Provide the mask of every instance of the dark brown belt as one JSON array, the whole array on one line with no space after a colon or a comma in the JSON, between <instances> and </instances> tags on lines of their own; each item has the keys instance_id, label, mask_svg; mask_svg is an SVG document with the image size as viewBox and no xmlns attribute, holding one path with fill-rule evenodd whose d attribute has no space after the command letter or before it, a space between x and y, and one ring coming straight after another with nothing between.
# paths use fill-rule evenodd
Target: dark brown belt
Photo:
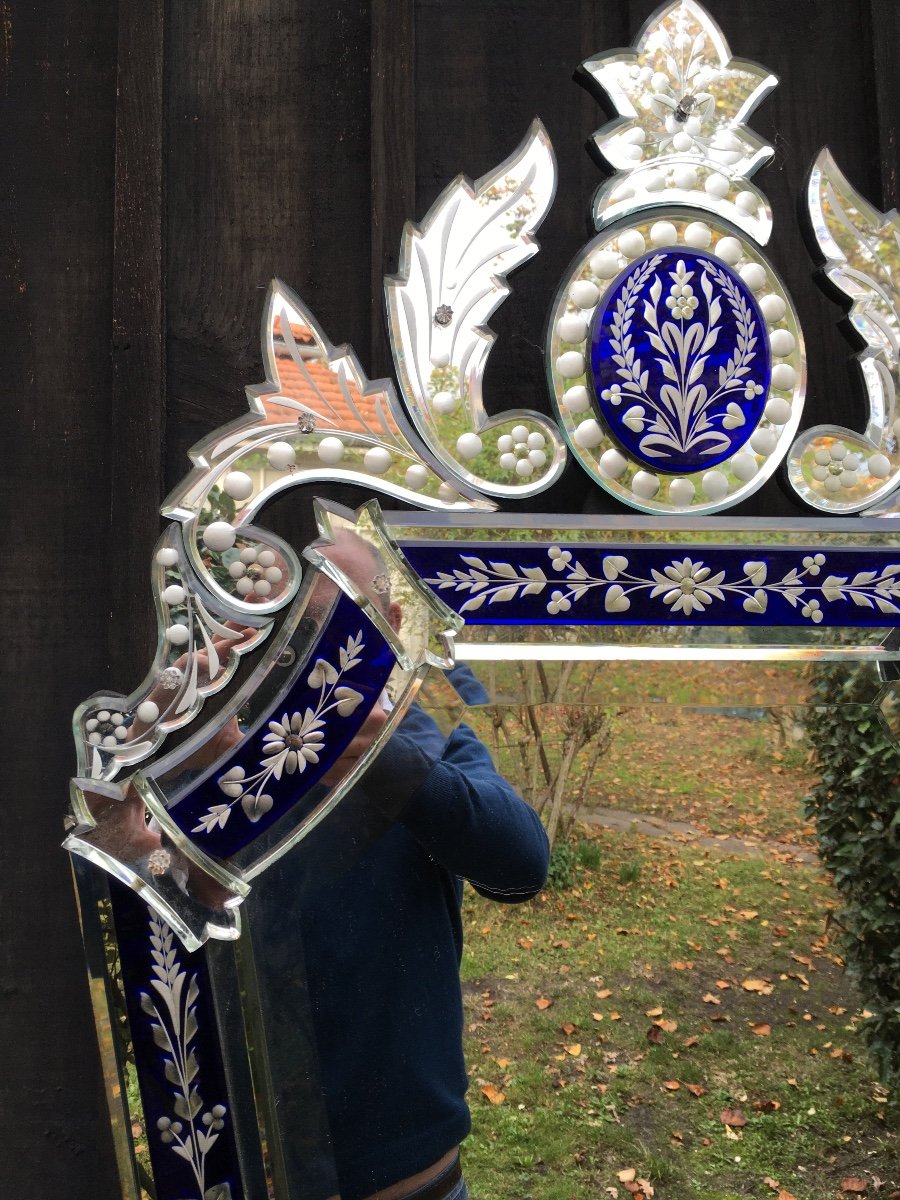
<instances>
[{"instance_id":1,"label":"dark brown belt","mask_svg":"<svg viewBox=\"0 0 900 1200\"><path fill-rule=\"evenodd\" d=\"M462 1177L460 1158L458 1156L447 1168L436 1177L421 1188L405 1196L402 1200L446 1200Z\"/></svg>"}]
</instances>

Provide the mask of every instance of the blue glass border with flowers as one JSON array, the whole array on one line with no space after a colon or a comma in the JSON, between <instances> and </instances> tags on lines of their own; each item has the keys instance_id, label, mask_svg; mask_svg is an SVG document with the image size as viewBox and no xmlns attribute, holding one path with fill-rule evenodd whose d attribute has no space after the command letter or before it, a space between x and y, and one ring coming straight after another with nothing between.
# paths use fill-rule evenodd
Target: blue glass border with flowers
<instances>
[{"instance_id":1,"label":"blue glass border with flowers","mask_svg":"<svg viewBox=\"0 0 900 1200\"><path fill-rule=\"evenodd\" d=\"M438 596L471 624L651 625L722 626L894 626L900 623L900 548L792 548L619 544L481 543L401 542L409 563Z\"/></svg>"},{"instance_id":2,"label":"blue glass border with flowers","mask_svg":"<svg viewBox=\"0 0 900 1200\"><path fill-rule=\"evenodd\" d=\"M389 644L351 598L342 595L312 652L298 670L292 685L270 714L217 767L170 810L173 820L208 854L225 858L237 853L289 811L302 804L311 811L323 796L317 784L345 751L379 697L397 661Z\"/></svg>"},{"instance_id":3,"label":"blue glass border with flowers","mask_svg":"<svg viewBox=\"0 0 900 1200\"><path fill-rule=\"evenodd\" d=\"M125 998L144 1115L144 1133L152 1165L156 1200L242 1200L245 1194L241 1180L234 1128L228 1104L227 1082L213 1007L205 951L188 952L162 918L128 888L111 879L110 894Z\"/></svg>"}]
</instances>

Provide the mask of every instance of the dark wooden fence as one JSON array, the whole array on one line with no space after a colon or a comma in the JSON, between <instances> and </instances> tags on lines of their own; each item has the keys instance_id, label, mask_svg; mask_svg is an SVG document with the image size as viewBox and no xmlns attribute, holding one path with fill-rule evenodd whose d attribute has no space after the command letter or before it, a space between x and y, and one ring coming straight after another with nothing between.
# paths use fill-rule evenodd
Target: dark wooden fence
<instances>
[{"instance_id":1,"label":"dark wooden fence","mask_svg":"<svg viewBox=\"0 0 900 1200\"><path fill-rule=\"evenodd\" d=\"M373 377L389 369L380 293L382 274L394 269L403 218L423 214L446 182L461 170L476 178L511 153L536 113L545 121L558 154L561 187L540 236L543 247L492 324L501 336L487 373L488 404L547 408L541 360L544 316L559 277L586 237L588 203L601 175L582 147L604 118L595 101L570 81L573 68L592 51L629 43L651 6L626 0L347 0L120 0L9 0L0 6L2 231L6 267L2 297L4 587L2 594L6 763L0 847L0 1029L2 1033L0 1195L26 1199L111 1200L117 1192L68 867L59 845L72 754L68 717L76 702L103 686L129 691L147 668L153 633L148 578L160 499L187 469L186 450L198 437L244 410L243 386L261 380L258 328L264 287L273 274L292 284L313 307L333 341L351 341ZM882 208L897 203L900 11L894 0L708 0L735 53L763 63L783 79L751 124L777 146L776 160L757 177L777 214L772 256L796 297L810 350L809 419L828 420L850 404L847 346L836 327L837 311L815 288L795 217L796 199L813 154L827 142L853 183ZM576 466L534 506L549 510L602 508L597 490ZM765 500L768 513L797 511L771 486Z\"/></svg>"}]
</instances>

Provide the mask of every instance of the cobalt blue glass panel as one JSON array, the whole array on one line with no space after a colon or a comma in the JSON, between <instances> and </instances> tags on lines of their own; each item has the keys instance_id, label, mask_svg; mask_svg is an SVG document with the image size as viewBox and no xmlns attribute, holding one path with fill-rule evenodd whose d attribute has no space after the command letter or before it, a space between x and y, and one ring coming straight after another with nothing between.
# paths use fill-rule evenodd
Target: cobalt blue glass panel
<instances>
[{"instance_id":1,"label":"cobalt blue glass panel","mask_svg":"<svg viewBox=\"0 0 900 1200\"><path fill-rule=\"evenodd\" d=\"M288 812L305 801L311 809L322 799L322 791L314 787L341 756L378 700L396 661L389 644L349 597L341 595L328 623L306 661L301 664L287 693L225 759L171 810L173 819L208 854L226 858L241 850Z\"/></svg>"},{"instance_id":2,"label":"cobalt blue glass panel","mask_svg":"<svg viewBox=\"0 0 900 1200\"><path fill-rule=\"evenodd\" d=\"M154 1175L156 1200L201 1200L219 1195L224 1200L244 1200L233 1127L204 951L188 953L162 918L128 888L111 879L110 892L127 1010L145 1119L145 1133Z\"/></svg>"},{"instance_id":3,"label":"cobalt blue glass panel","mask_svg":"<svg viewBox=\"0 0 900 1200\"><path fill-rule=\"evenodd\" d=\"M446 543L401 543L405 557L442 600L472 624L546 624L721 625L896 626L900 620L900 548L781 548L717 546L607 545L519 543L468 543L464 548Z\"/></svg>"},{"instance_id":4,"label":"cobalt blue glass panel","mask_svg":"<svg viewBox=\"0 0 900 1200\"><path fill-rule=\"evenodd\" d=\"M591 331L591 365L596 402L606 426L626 453L656 471L686 474L718 464L736 452L751 436L762 415L770 379L770 359L765 322L750 290L739 276L712 255L680 248L676 250L654 251L634 261L614 280L594 315Z\"/></svg>"}]
</instances>

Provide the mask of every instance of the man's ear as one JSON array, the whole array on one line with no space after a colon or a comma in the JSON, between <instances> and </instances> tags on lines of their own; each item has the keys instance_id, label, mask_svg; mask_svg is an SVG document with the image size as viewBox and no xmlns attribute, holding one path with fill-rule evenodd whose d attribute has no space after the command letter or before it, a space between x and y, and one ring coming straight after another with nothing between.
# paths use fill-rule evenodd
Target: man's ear
<instances>
[{"instance_id":1,"label":"man's ear","mask_svg":"<svg viewBox=\"0 0 900 1200\"><path fill-rule=\"evenodd\" d=\"M399 603L392 601L389 606L387 617L389 623L391 627L395 632L399 633L402 622L402 609Z\"/></svg>"}]
</instances>

